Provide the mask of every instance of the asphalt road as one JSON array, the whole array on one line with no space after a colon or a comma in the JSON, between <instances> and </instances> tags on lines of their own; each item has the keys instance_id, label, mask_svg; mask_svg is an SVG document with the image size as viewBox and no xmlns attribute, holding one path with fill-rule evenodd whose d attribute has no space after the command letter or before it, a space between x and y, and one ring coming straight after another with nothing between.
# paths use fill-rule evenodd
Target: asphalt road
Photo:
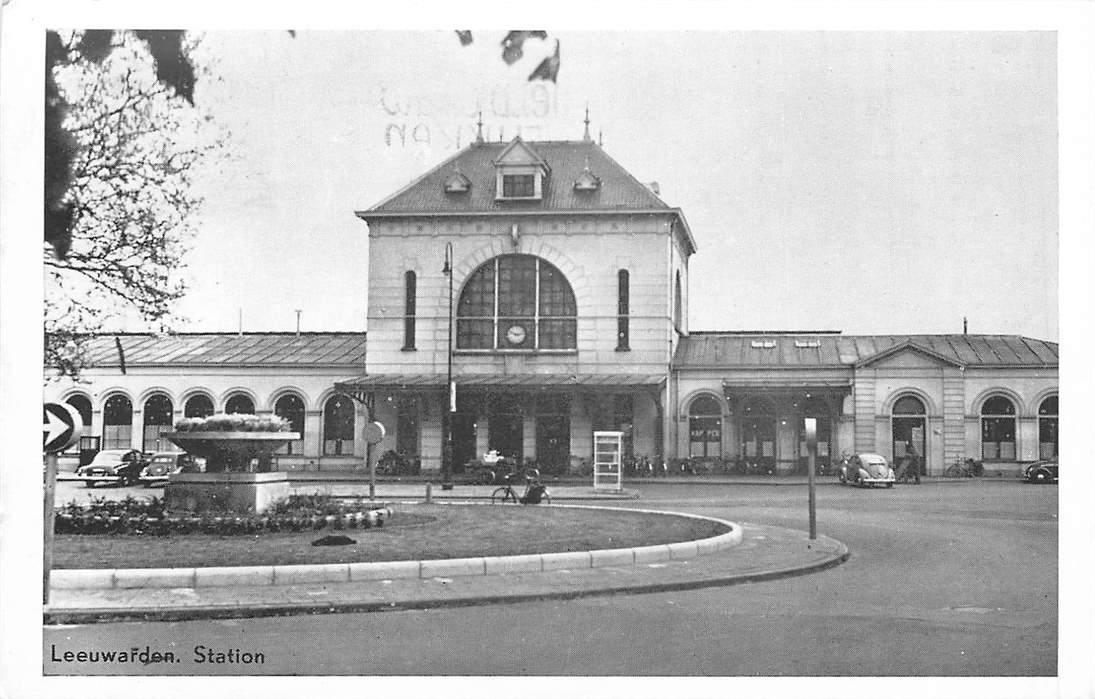
<instances>
[{"instance_id":1,"label":"asphalt road","mask_svg":"<svg viewBox=\"0 0 1095 699\"><path fill-rule=\"evenodd\" d=\"M848 544L852 557L843 565L818 573L763 583L685 591L420 611L212 621L99 624L45 629L46 650L54 640L70 647L130 646L178 649L188 660L195 645L263 653L263 665L237 663L160 666L152 672L187 674L482 675L857 676L1055 676L1057 645L1057 488L985 479L870 490L825 485L818 488L818 530ZM807 529L806 488L794 486L671 485L641 482L642 498L630 505L708 514L733 520Z\"/></svg>"}]
</instances>

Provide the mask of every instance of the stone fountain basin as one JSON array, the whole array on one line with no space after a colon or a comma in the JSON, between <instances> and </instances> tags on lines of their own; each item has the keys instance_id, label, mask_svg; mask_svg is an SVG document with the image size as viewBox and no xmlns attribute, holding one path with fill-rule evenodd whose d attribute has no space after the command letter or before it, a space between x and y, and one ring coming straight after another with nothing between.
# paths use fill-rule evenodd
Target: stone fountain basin
<instances>
[{"instance_id":1,"label":"stone fountain basin","mask_svg":"<svg viewBox=\"0 0 1095 699\"><path fill-rule=\"evenodd\" d=\"M257 472L232 470L201 473L179 473L171 475L165 488L165 503L169 512L263 512L274 501L287 497L290 493L288 478L285 472ZM197 431L193 432L170 432L163 434L186 452L206 459L208 463L238 463L272 454L286 442L301 438L297 432L228 432Z\"/></svg>"}]
</instances>

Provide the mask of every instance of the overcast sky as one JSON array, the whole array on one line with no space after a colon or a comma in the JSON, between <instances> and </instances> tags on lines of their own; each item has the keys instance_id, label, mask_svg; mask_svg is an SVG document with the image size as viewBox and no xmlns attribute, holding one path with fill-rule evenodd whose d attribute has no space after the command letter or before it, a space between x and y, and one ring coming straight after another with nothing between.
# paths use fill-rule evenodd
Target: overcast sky
<instances>
[{"instance_id":1,"label":"overcast sky","mask_svg":"<svg viewBox=\"0 0 1095 699\"><path fill-rule=\"evenodd\" d=\"M292 330L300 308L303 330L365 329L368 248L366 226L352 214L385 198L474 138L476 109L482 109L488 138L578 139L586 104L607 152L642 181L658 181L664 200L683 209L699 245L691 265L692 329L837 329L849 333L959 333L966 315L972 332L1021 334L1051 340L1058 339L1056 41L1053 32L851 33L817 32L552 32L552 42L529 41L524 59L509 67L500 60L501 31L476 32L473 45L462 48L453 32L206 32L200 55L218 78L199 82L197 97L230 132L230 162L201 180L206 202L190 262L191 292L180 308L191 330L236 330L241 308L244 330ZM558 37L563 67L556 84L525 81Z\"/></svg>"}]
</instances>

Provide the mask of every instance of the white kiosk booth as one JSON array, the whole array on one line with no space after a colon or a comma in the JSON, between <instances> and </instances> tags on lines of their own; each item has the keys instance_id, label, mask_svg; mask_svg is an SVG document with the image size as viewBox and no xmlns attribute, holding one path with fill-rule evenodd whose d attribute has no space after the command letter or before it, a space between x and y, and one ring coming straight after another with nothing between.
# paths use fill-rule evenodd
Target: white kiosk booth
<instances>
[{"instance_id":1,"label":"white kiosk booth","mask_svg":"<svg viewBox=\"0 0 1095 699\"><path fill-rule=\"evenodd\" d=\"M622 469L623 431L594 431L594 446L593 485L595 490L607 490L622 491Z\"/></svg>"}]
</instances>

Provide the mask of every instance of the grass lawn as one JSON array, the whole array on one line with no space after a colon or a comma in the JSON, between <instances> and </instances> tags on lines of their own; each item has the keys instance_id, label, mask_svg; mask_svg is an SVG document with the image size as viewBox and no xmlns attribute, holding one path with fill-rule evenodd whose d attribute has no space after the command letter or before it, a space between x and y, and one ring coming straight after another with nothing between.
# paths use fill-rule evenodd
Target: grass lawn
<instances>
[{"instance_id":1,"label":"grass lawn","mask_svg":"<svg viewBox=\"0 0 1095 699\"><path fill-rule=\"evenodd\" d=\"M54 568L137 568L268 565L434 559L574 551L661 544L697 539L724 533L727 527L713 522L635 512L536 507L473 505L399 505L383 528L320 531L239 536L192 535L152 536L126 535L62 535L54 538ZM341 546L312 546L310 542L329 534L344 534L358 543Z\"/></svg>"}]
</instances>

